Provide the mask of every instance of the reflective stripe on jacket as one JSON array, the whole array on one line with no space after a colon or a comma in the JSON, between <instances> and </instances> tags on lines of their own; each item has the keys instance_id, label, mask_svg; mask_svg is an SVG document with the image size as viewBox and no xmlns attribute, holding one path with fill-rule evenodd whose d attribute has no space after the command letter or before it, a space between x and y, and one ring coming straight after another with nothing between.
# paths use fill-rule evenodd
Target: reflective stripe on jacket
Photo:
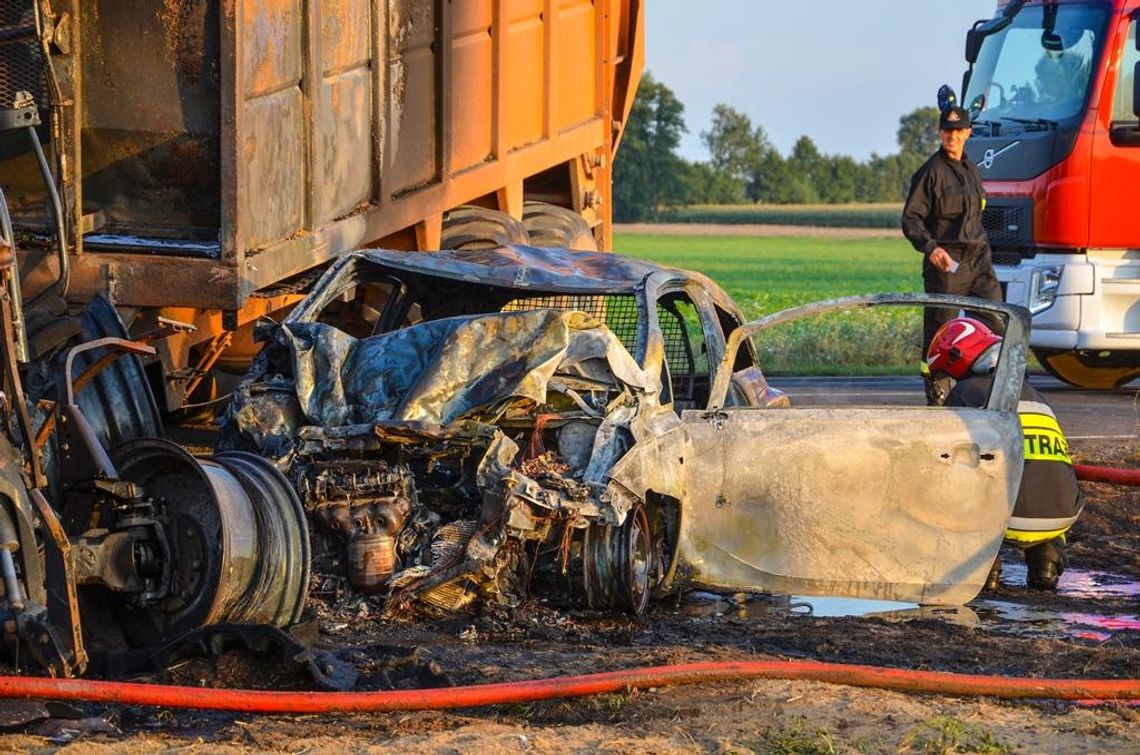
<instances>
[{"instance_id":1,"label":"reflective stripe on jacket","mask_svg":"<svg viewBox=\"0 0 1140 755\"><path fill-rule=\"evenodd\" d=\"M1023 382L1018 409L1025 446L1025 466L1013 513L1006 532L1006 539L1024 545L1047 541L1063 534L1072 526L1084 505L1084 501L1068 452L1068 446L1054 413L1043 397L1027 382ZM992 375L970 377L956 384L945 403L949 406L984 407L987 401L992 383Z\"/></svg>"}]
</instances>

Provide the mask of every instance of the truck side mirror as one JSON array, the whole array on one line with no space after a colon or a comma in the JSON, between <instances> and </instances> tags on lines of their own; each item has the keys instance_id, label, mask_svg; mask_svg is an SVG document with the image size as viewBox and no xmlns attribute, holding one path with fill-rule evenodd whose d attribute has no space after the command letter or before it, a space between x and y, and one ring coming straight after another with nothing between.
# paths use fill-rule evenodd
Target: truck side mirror
<instances>
[{"instance_id":1,"label":"truck side mirror","mask_svg":"<svg viewBox=\"0 0 1140 755\"><path fill-rule=\"evenodd\" d=\"M1117 147L1140 148L1140 60L1134 64L1132 73L1133 77L1132 95L1133 101L1132 111L1138 121L1114 122L1109 131L1110 142ZM1122 69L1121 75L1125 74Z\"/></svg>"},{"instance_id":2,"label":"truck side mirror","mask_svg":"<svg viewBox=\"0 0 1140 755\"><path fill-rule=\"evenodd\" d=\"M968 63L972 64L976 63L982 43L986 38L1002 31L1012 23L1013 19L1024 3L1022 1L1012 3L1003 11L1002 15L990 19L980 20L967 32L966 47L966 58Z\"/></svg>"},{"instance_id":3,"label":"truck side mirror","mask_svg":"<svg viewBox=\"0 0 1140 755\"><path fill-rule=\"evenodd\" d=\"M972 64L976 63L980 52L980 48L984 37L976 27L971 29L967 33L966 42L965 57L968 63Z\"/></svg>"}]
</instances>

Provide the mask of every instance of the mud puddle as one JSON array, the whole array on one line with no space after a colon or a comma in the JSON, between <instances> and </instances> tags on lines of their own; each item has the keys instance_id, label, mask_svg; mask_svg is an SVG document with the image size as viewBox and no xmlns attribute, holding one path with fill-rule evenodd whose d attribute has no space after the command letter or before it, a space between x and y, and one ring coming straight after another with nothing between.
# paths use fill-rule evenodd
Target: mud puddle
<instances>
[{"instance_id":1,"label":"mud puddle","mask_svg":"<svg viewBox=\"0 0 1140 755\"><path fill-rule=\"evenodd\" d=\"M817 618L827 618L907 615L911 612L925 613L934 610L934 607L922 607L913 603L834 597L769 595L740 593L733 595L722 595L699 591L687 593L679 609L681 613L690 616L729 616L739 619L779 616L809 616Z\"/></svg>"},{"instance_id":2,"label":"mud puddle","mask_svg":"<svg viewBox=\"0 0 1140 755\"><path fill-rule=\"evenodd\" d=\"M1081 601L1080 610L1067 610L1063 607L1034 604L1032 591L1024 592L1025 599L1009 601L985 597L970 604L983 628L1004 634L1037 638L1069 638L1098 643L1108 642L1119 632L1140 632L1140 583L1133 578L1105 571L1069 568L1061 575L1055 595L1058 601ZM1026 568L1022 562L1003 562L1002 586L1019 590L1025 584ZM1096 611L1098 603L1124 611Z\"/></svg>"},{"instance_id":3,"label":"mud puddle","mask_svg":"<svg viewBox=\"0 0 1140 755\"><path fill-rule=\"evenodd\" d=\"M977 626L1006 635L1036 638L1068 638L1099 643L1110 641L1118 632L1140 632L1140 618L1135 614L1103 614L1040 609L1033 606L1003 601L982 600L974 602L971 607L978 619Z\"/></svg>"},{"instance_id":4,"label":"mud puddle","mask_svg":"<svg viewBox=\"0 0 1140 755\"><path fill-rule=\"evenodd\" d=\"M983 596L966 606L921 606L910 603L845 598L743 594L721 595L705 592L688 593L677 610L684 615L709 617L724 616L738 621L767 617L871 618L893 622L936 620L1002 635L1033 639L1070 639L1095 643L1109 642L1120 632L1140 632L1140 583L1128 577L1104 571L1069 569L1062 576L1055 594L1025 590L1026 567L1020 563L1003 563L1003 587L1008 587L1015 597L1009 600ZM1054 604L1081 601L1081 610L1067 610ZM1096 612L1097 601L1105 604L1105 612Z\"/></svg>"},{"instance_id":5,"label":"mud puddle","mask_svg":"<svg viewBox=\"0 0 1140 755\"><path fill-rule=\"evenodd\" d=\"M1134 578L1103 571L1074 569L1070 568L1063 572L1058 583L1057 596L1086 599L1123 598L1140 598L1140 584ZM1002 585L1017 588L1025 585L1027 569L1024 563L1003 562L1002 575Z\"/></svg>"}]
</instances>

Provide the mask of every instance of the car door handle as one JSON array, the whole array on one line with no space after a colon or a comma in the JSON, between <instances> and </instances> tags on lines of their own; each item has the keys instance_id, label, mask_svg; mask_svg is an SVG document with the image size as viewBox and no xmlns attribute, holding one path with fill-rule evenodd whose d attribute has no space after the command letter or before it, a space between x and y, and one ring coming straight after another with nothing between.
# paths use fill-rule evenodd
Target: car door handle
<instances>
[{"instance_id":1,"label":"car door handle","mask_svg":"<svg viewBox=\"0 0 1140 755\"><path fill-rule=\"evenodd\" d=\"M972 442L962 442L955 445L940 454L941 459L949 463L962 464L976 468L982 460L992 461L995 455L991 452L981 453L977 444Z\"/></svg>"}]
</instances>

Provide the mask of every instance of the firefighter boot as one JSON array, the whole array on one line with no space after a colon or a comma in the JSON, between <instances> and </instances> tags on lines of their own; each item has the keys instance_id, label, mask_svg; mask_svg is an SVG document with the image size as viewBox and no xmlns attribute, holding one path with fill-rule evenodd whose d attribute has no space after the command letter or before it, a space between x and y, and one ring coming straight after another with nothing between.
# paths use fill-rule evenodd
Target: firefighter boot
<instances>
[{"instance_id":1,"label":"firefighter boot","mask_svg":"<svg viewBox=\"0 0 1140 755\"><path fill-rule=\"evenodd\" d=\"M1027 568L1027 585L1031 588L1052 590L1056 589L1059 576L1063 573L1066 563L1064 546L1066 541L1063 536L1030 547L1025 550L1025 556Z\"/></svg>"},{"instance_id":2,"label":"firefighter boot","mask_svg":"<svg viewBox=\"0 0 1140 755\"><path fill-rule=\"evenodd\" d=\"M985 582L984 589L989 591L998 590L1001 586L1002 565L999 554L995 559L987 577Z\"/></svg>"}]
</instances>

